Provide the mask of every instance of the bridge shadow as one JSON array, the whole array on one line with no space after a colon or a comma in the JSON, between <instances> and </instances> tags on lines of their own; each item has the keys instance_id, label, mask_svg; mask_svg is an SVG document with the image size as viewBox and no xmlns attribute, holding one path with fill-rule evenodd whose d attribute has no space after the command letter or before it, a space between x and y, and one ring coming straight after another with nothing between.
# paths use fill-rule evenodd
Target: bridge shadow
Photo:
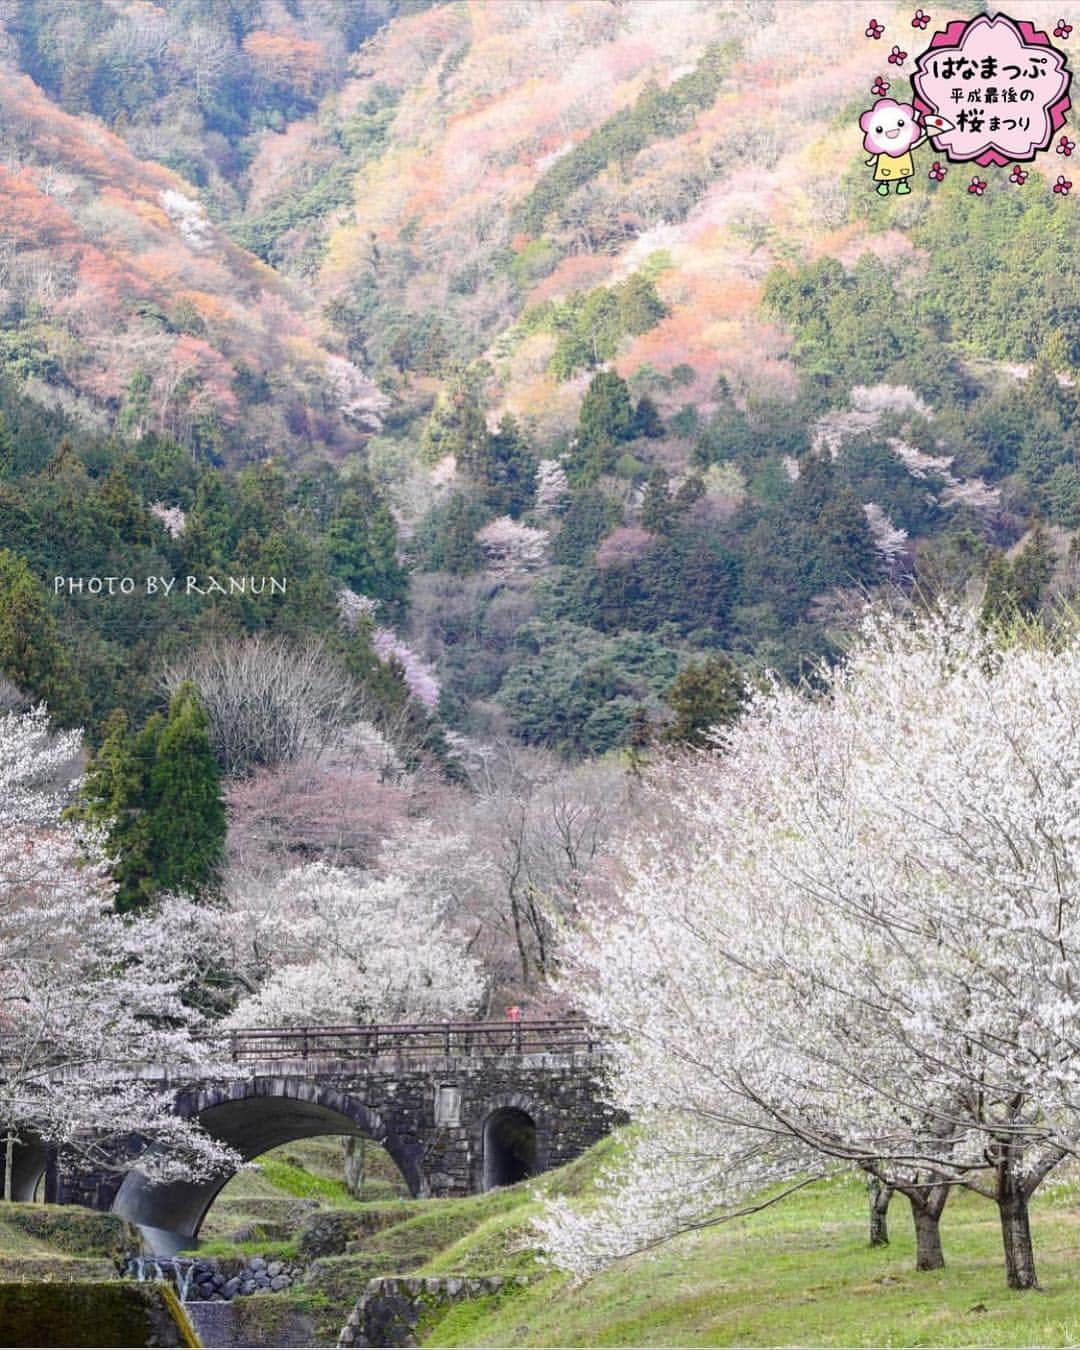
<instances>
[{"instance_id":1,"label":"bridge shadow","mask_svg":"<svg viewBox=\"0 0 1080 1350\"><path fill-rule=\"evenodd\" d=\"M246 1163L283 1144L328 1135L366 1137L384 1148L398 1168L412 1195L424 1193L419 1143L389 1135L377 1111L347 1094L303 1080L272 1079L268 1082L257 1080L199 1093L177 1101L180 1114L196 1117L208 1134L234 1149ZM159 1255L171 1255L196 1244L200 1228L216 1197L235 1173L220 1174L205 1180L153 1184L139 1171L128 1172L117 1193L112 1209L142 1229L147 1246Z\"/></svg>"}]
</instances>

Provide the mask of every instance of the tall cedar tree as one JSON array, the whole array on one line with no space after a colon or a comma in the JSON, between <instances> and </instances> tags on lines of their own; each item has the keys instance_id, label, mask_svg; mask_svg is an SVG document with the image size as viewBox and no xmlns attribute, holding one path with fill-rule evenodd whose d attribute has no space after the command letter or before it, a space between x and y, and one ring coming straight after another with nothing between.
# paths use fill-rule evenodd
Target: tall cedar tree
<instances>
[{"instance_id":1,"label":"tall cedar tree","mask_svg":"<svg viewBox=\"0 0 1080 1350\"><path fill-rule=\"evenodd\" d=\"M177 891L202 899L213 893L223 859L226 824L219 770L211 752L207 719L192 683L179 687L170 704L168 719L155 712L139 733L131 732L125 712L116 709L105 722L103 743L88 766L74 814L105 829L107 851L113 860L112 874L117 886L116 907L122 913L147 907L161 891Z\"/></svg>"},{"instance_id":2,"label":"tall cedar tree","mask_svg":"<svg viewBox=\"0 0 1080 1350\"><path fill-rule=\"evenodd\" d=\"M62 726L80 725L88 715L88 704L83 683L74 671L57 634L55 619L49 609L44 590L31 573L24 559L6 549L0 549L0 671L20 689L36 699L45 701L54 720Z\"/></svg>"},{"instance_id":3,"label":"tall cedar tree","mask_svg":"<svg viewBox=\"0 0 1080 1350\"><path fill-rule=\"evenodd\" d=\"M747 692L744 680L738 669L727 656L717 653L700 662L691 663L680 673L665 695L665 701L674 713L674 719L665 730L663 739L669 743L705 748L711 745L710 730L733 722L739 715L746 700Z\"/></svg>"},{"instance_id":4,"label":"tall cedar tree","mask_svg":"<svg viewBox=\"0 0 1080 1350\"><path fill-rule=\"evenodd\" d=\"M126 714L118 708L105 720L102 744L86 769L78 804L73 813L105 830L107 852L113 860L112 875L117 887L116 907L122 913L148 906L155 892L152 864L151 816L146 808L149 792L149 781L164 720L158 713L152 716L140 734L132 734Z\"/></svg>"},{"instance_id":5,"label":"tall cedar tree","mask_svg":"<svg viewBox=\"0 0 1080 1350\"><path fill-rule=\"evenodd\" d=\"M1038 612L1044 590L1052 579L1055 559L1052 545L1041 522L1036 521L1028 541L1012 563L999 553L990 561L980 619L984 624L1007 623L1018 616L1029 617Z\"/></svg>"},{"instance_id":6,"label":"tall cedar tree","mask_svg":"<svg viewBox=\"0 0 1080 1350\"><path fill-rule=\"evenodd\" d=\"M327 528L331 562L343 582L353 590L392 607L404 603L409 577L397 558L397 528L392 514L366 474L360 474L342 495Z\"/></svg>"},{"instance_id":7,"label":"tall cedar tree","mask_svg":"<svg viewBox=\"0 0 1080 1350\"><path fill-rule=\"evenodd\" d=\"M578 483L588 483L614 467L617 444L632 439L635 433L634 411L627 382L614 372L603 371L593 377L584 397L579 414L578 437L572 464L572 478Z\"/></svg>"},{"instance_id":8,"label":"tall cedar tree","mask_svg":"<svg viewBox=\"0 0 1080 1350\"><path fill-rule=\"evenodd\" d=\"M184 682L171 698L167 724L162 731L150 779L152 852L154 871L159 890L189 893L200 899L214 893L224 857L226 822L220 774L211 746L207 716L192 682Z\"/></svg>"}]
</instances>

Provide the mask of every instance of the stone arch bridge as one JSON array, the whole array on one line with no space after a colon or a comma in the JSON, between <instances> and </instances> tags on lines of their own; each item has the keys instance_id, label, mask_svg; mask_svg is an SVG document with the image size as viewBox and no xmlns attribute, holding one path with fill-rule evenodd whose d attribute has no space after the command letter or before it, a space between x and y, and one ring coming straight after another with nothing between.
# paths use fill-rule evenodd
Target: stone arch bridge
<instances>
[{"instance_id":1,"label":"stone arch bridge","mask_svg":"<svg viewBox=\"0 0 1080 1350\"><path fill-rule=\"evenodd\" d=\"M332 1134L366 1136L386 1148L414 1196L462 1195L511 1183L573 1159L611 1130L617 1115L603 1100L603 1051L594 1030L581 1021L537 1021L253 1030L233 1033L226 1043L232 1071L213 1081L177 1083L175 1108L250 1160L279 1145L303 1138ZM144 1229L151 1244L163 1255L193 1244L206 1213L229 1177L151 1186L136 1169L123 1176L105 1171L60 1175L41 1148L19 1148L14 1172L15 1198L30 1199L44 1174L46 1199L114 1210Z\"/></svg>"}]
</instances>

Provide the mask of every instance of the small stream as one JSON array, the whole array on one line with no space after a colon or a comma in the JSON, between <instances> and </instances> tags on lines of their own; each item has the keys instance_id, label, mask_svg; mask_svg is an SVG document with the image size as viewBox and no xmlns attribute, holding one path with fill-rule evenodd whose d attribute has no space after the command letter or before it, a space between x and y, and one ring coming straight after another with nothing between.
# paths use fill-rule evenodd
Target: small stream
<instances>
[{"instance_id":1,"label":"small stream","mask_svg":"<svg viewBox=\"0 0 1080 1350\"><path fill-rule=\"evenodd\" d=\"M133 1281L163 1283L172 1287L203 1347L309 1346L314 1332L309 1317L271 1297L246 1297L253 1294L272 1295L301 1277L304 1268L296 1264L270 1261L255 1256L248 1262L223 1263L194 1256L143 1255L129 1258L124 1268L125 1277Z\"/></svg>"},{"instance_id":2,"label":"small stream","mask_svg":"<svg viewBox=\"0 0 1080 1350\"><path fill-rule=\"evenodd\" d=\"M126 1273L128 1277L140 1282L154 1281L172 1284L181 1304L187 1304L196 1265L194 1258L136 1256L129 1259Z\"/></svg>"}]
</instances>

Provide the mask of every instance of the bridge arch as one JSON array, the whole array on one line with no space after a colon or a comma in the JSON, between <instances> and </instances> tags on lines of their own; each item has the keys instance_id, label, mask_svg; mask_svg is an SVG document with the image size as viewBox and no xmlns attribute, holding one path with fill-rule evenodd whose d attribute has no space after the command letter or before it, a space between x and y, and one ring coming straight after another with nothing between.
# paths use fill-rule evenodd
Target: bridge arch
<instances>
[{"instance_id":1,"label":"bridge arch","mask_svg":"<svg viewBox=\"0 0 1080 1350\"><path fill-rule=\"evenodd\" d=\"M304 1078L256 1077L179 1095L176 1113L197 1119L206 1131L250 1161L281 1144L326 1135L366 1136L382 1146L396 1163L413 1195L425 1193L419 1141L388 1131L379 1112L346 1091ZM111 1209L142 1228L155 1251L167 1255L194 1243L206 1214L231 1175L220 1175L205 1181L188 1181L154 1185L136 1170L128 1173L117 1193Z\"/></svg>"},{"instance_id":2,"label":"bridge arch","mask_svg":"<svg viewBox=\"0 0 1080 1350\"><path fill-rule=\"evenodd\" d=\"M474 1161L473 1190L486 1191L498 1186L510 1184L547 1169L551 1164L551 1132L549 1114L542 1103L529 1094L505 1093L487 1097L472 1132L472 1153Z\"/></svg>"},{"instance_id":3,"label":"bridge arch","mask_svg":"<svg viewBox=\"0 0 1080 1350\"><path fill-rule=\"evenodd\" d=\"M12 1184L12 1199L17 1202L28 1202L34 1199L39 1185L45 1174L48 1162L48 1150L38 1139L28 1138L16 1144L13 1153Z\"/></svg>"}]
</instances>

